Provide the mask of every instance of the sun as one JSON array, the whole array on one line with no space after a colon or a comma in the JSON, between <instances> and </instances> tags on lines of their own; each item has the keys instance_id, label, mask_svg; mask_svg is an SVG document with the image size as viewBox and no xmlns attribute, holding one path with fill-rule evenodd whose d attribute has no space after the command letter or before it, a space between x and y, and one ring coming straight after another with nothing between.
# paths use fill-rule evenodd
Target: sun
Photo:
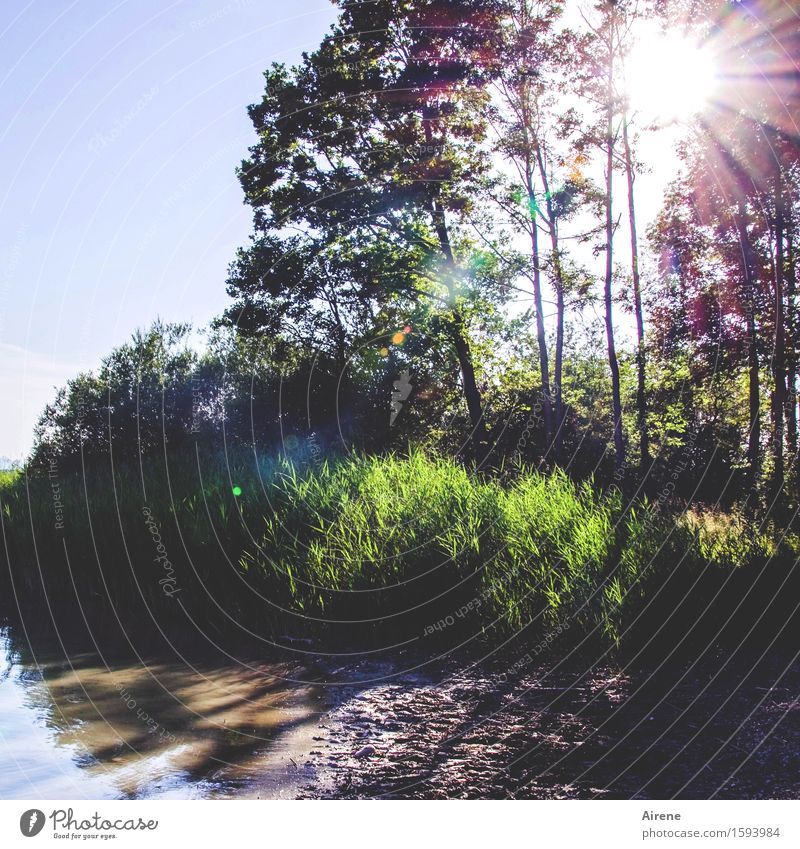
<instances>
[{"instance_id":1,"label":"sun","mask_svg":"<svg viewBox=\"0 0 800 849\"><path fill-rule=\"evenodd\" d=\"M687 121L702 110L710 103L716 84L716 67L710 51L679 32L642 28L637 35L634 46L626 59L624 70L626 91L631 111L639 114L645 122L663 125Z\"/></svg>"}]
</instances>

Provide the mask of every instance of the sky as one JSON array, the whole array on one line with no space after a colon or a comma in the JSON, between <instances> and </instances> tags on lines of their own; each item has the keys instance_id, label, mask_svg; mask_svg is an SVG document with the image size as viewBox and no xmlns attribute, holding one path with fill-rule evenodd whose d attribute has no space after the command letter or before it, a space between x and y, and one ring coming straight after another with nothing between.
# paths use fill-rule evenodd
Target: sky
<instances>
[{"instance_id":1,"label":"sky","mask_svg":"<svg viewBox=\"0 0 800 849\"><path fill-rule=\"evenodd\" d=\"M328 0L185 0L171 3L166 0L4 0L0 6L0 293L0 457L20 459L30 450L33 424L57 388L80 371L98 367L101 358L138 328L146 327L157 317L204 326L230 303L224 287L227 265L250 233L251 217L234 171L255 138L245 107L261 99L264 69L273 61L296 62L303 50L314 48L335 17ZM639 178L641 217L646 222L655 213L665 180L675 172L668 140L649 141L659 163L657 173Z\"/></svg>"},{"instance_id":2,"label":"sky","mask_svg":"<svg viewBox=\"0 0 800 849\"><path fill-rule=\"evenodd\" d=\"M234 171L255 138L245 109L263 94L263 70L273 61L295 62L303 49L313 49L335 16L327 0L193 0L189 2L88 0L4 0L0 6L0 320L0 456L16 459L28 453L34 421L57 387L81 370L97 366L102 356L157 317L203 325L229 304L223 281L237 246L246 243L252 220Z\"/></svg>"}]
</instances>

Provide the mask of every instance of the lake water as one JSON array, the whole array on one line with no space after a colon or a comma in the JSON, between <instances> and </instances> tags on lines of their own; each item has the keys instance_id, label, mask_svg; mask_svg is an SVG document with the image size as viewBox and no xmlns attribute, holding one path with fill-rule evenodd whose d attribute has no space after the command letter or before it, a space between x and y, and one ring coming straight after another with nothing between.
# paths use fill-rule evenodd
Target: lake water
<instances>
[{"instance_id":1,"label":"lake water","mask_svg":"<svg viewBox=\"0 0 800 849\"><path fill-rule=\"evenodd\" d=\"M255 797L290 798L315 779L310 761L305 760L326 704L323 691L314 685L297 683L298 670L287 665L245 661L228 663L145 659L112 660L97 653L64 653L49 642L30 644L11 628L0 628L0 798L54 799Z\"/></svg>"}]
</instances>

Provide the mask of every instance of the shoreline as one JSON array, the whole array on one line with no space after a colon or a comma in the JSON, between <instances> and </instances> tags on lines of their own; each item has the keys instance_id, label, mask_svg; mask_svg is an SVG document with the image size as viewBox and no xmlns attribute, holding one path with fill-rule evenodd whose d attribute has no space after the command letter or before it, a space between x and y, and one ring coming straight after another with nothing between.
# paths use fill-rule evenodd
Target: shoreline
<instances>
[{"instance_id":1,"label":"shoreline","mask_svg":"<svg viewBox=\"0 0 800 849\"><path fill-rule=\"evenodd\" d=\"M712 652L694 663L675 664L656 677L646 668L627 670L611 665L551 673L551 667L539 666L501 684L492 673L477 666L465 672L454 665L441 676L415 675L353 688L319 718L312 748L304 748L298 762L298 798L345 799L446 799L661 799L665 798L800 799L800 789L793 777L800 773L800 666L784 656L740 657L731 665Z\"/></svg>"}]
</instances>

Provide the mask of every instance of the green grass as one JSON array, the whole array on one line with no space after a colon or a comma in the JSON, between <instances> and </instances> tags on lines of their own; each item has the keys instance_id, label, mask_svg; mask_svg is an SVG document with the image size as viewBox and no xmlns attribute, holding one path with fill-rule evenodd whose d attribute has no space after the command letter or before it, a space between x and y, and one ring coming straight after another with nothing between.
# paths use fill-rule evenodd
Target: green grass
<instances>
[{"instance_id":1,"label":"green grass","mask_svg":"<svg viewBox=\"0 0 800 849\"><path fill-rule=\"evenodd\" d=\"M533 640L568 627L571 637L613 646L646 642L666 622L670 633L687 631L680 618L713 615L712 630L756 587L751 604L769 605L784 580L796 581L794 537L780 542L774 529L762 529L743 516L701 511L672 515L646 503L626 504L620 495L604 495L589 483L575 484L562 472L546 476L527 470L508 485L472 475L455 462L414 451L407 456L357 457L317 464L308 458L255 460L248 455L179 457L145 463L143 483L138 466L94 462L88 472L34 476L13 472L0 475L0 499L13 588L19 597L35 596L44 584L48 598L66 602L77 597L89 612L114 607L142 622L141 598L159 620L179 616L174 599L163 592L163 572L143 509L149 509L172 567L181 602L196 621L210 619L225 627L226 616L261 633L328 635L331 641L374 639L381 645L437 634L510 634L525 628ZM58 527L53 484L63 505L63 528Z\"/></svg>"}]
</instances>

